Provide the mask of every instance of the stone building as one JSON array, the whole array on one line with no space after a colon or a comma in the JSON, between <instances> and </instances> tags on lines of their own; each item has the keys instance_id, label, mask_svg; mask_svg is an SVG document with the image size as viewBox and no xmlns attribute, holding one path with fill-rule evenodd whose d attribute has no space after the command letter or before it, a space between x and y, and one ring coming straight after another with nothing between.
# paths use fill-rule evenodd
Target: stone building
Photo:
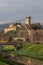
<instances>
[{"instance_id":1,"label":"stone building","mask_svg":"<svg viewBox=\"0 0 43 65\"><path fill-rule=\"evenodd\" d=\"M26 17L25 19L25 23L26 25L30 25L31 23L31 17Z\"/></svg>"},{"instance_id":2,"label":"stone building","mask_svg":"<svg viewBox=\"0 0 43 65\"><path fill-rule=\"evenodd\" d=\"M31 17L27 17L25 18L25 25L21 25L21 23L10 24L9 27L4 29L4 33L10 32L9 31L16 31L17 30L17 33L15 34L15 37L17 37L18 40L18 37L21 37L21 39L23 39L24 40L24 37L25 39L28 38L30 41L43 41L43 29L41 29L41 24L40 23L34 23L34 24L31 24ZM15 38L16 39L16 38Z\"/></svg>"},{"instance_id":3,"label":"stone building","mask_svg":"<svg viewBox=\"0 0 43 65\"><path fill-rule=\"evenodd\" d=\"M25 27L27 30L30 42L31 41L43 41L43 30L41 29L41 25L42 24L38 23L31 24L31 17L26 17L25 21L26 19Z\"/></svg>"},{"instance_id":4,"label":"stone building","mask_svg":"<svg viewBox=\"0 0 43 65\"><path fill-rule=\"evenodd\" d=\"M16 31L16 25L12 24L10 24L9 27L4 29L4 33L6 33L10 31Z\"/></svg>"}]
</instances>

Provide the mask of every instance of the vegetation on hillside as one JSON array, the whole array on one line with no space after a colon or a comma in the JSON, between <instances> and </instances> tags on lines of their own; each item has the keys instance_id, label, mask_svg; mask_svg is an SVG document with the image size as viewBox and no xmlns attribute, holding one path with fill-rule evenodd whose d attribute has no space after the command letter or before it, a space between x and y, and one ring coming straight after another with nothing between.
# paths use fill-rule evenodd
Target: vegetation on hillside
<instances>
[{"instance_id":1,"label":"vegetation on hillside","mask_svg":"<svg viewBox=\"0 0 43 65\"><path fill-rule=\"evenodd\" d=\"M30 57L31 57L43 60L43 44L28 44L30 45L25 45L20 49L15 52L15 53L23 55Z\"/></svg>"}]
</instances>

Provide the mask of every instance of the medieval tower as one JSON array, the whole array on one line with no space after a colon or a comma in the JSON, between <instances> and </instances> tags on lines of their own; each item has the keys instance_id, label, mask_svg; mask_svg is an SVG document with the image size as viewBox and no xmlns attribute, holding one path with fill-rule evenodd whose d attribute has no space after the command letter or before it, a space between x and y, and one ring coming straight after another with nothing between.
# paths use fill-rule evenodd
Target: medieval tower
<instances>
[{"instance_id":1,"label":"medieval tower","mask_svg":"<svg viewBox=\"0 0 43 65\"><path fill-rule=\"evenodd\" d=\"M25 24L25 27L27 30L29 36L29 40L32 41L33 39L33 30L31 28L31 17L26 17L25 22L26 26Z\"/></svg>"},{"instance_id":2,"label":"medieval tower","mask_svg":"<svg viewBox=\"0 0 43 65\"><path fill-rule=\"evenodd\" d=\"M25 22L26 25L30 25L31 23L31 17L26 17Z\"/></svg>"}]
</instances>

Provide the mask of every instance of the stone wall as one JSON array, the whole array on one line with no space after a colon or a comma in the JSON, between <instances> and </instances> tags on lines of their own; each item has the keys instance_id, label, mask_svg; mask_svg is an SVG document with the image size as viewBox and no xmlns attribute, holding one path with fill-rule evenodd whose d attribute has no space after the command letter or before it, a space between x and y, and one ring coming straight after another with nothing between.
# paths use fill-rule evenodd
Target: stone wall
<instances>
[{"instance_id":1,"label":"stone wall","mask_svg":"<svg viewBox=\"0 0 43 65\"><path fill-rule=\"evenodd\" d=\"M28 32L29 37L30 41L33 41L33 37L34 31L33 29L29 29Z\"/></svg>"},{"instance_id":2,"label":"stone wall","mask_svg":"<svg viewBox=\"0 0 43 65\"><path fill-rule=\"evenodd\" d=\"M30 33L33 33L33 41L43 41L43 30L39 30L41 29L37 30L32 30L34 31Z\"/></svg>"}]
</instances>

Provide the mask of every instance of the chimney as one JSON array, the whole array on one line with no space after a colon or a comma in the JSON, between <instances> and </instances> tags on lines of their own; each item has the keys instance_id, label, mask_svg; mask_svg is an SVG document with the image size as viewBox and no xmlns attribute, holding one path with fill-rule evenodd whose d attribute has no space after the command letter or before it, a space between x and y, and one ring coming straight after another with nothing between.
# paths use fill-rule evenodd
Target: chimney
<instances>
[{"instance_id":1,"label":"chimney","mask_svg":"<svg viewBox=\"0 0 43 65\"><path fill-rule=\"evenodd\" d=\"M30 25L31 23L31 17L29 16L30 17L26 17L25 22L26 25Z\"/></svg>"}]
</instances>

